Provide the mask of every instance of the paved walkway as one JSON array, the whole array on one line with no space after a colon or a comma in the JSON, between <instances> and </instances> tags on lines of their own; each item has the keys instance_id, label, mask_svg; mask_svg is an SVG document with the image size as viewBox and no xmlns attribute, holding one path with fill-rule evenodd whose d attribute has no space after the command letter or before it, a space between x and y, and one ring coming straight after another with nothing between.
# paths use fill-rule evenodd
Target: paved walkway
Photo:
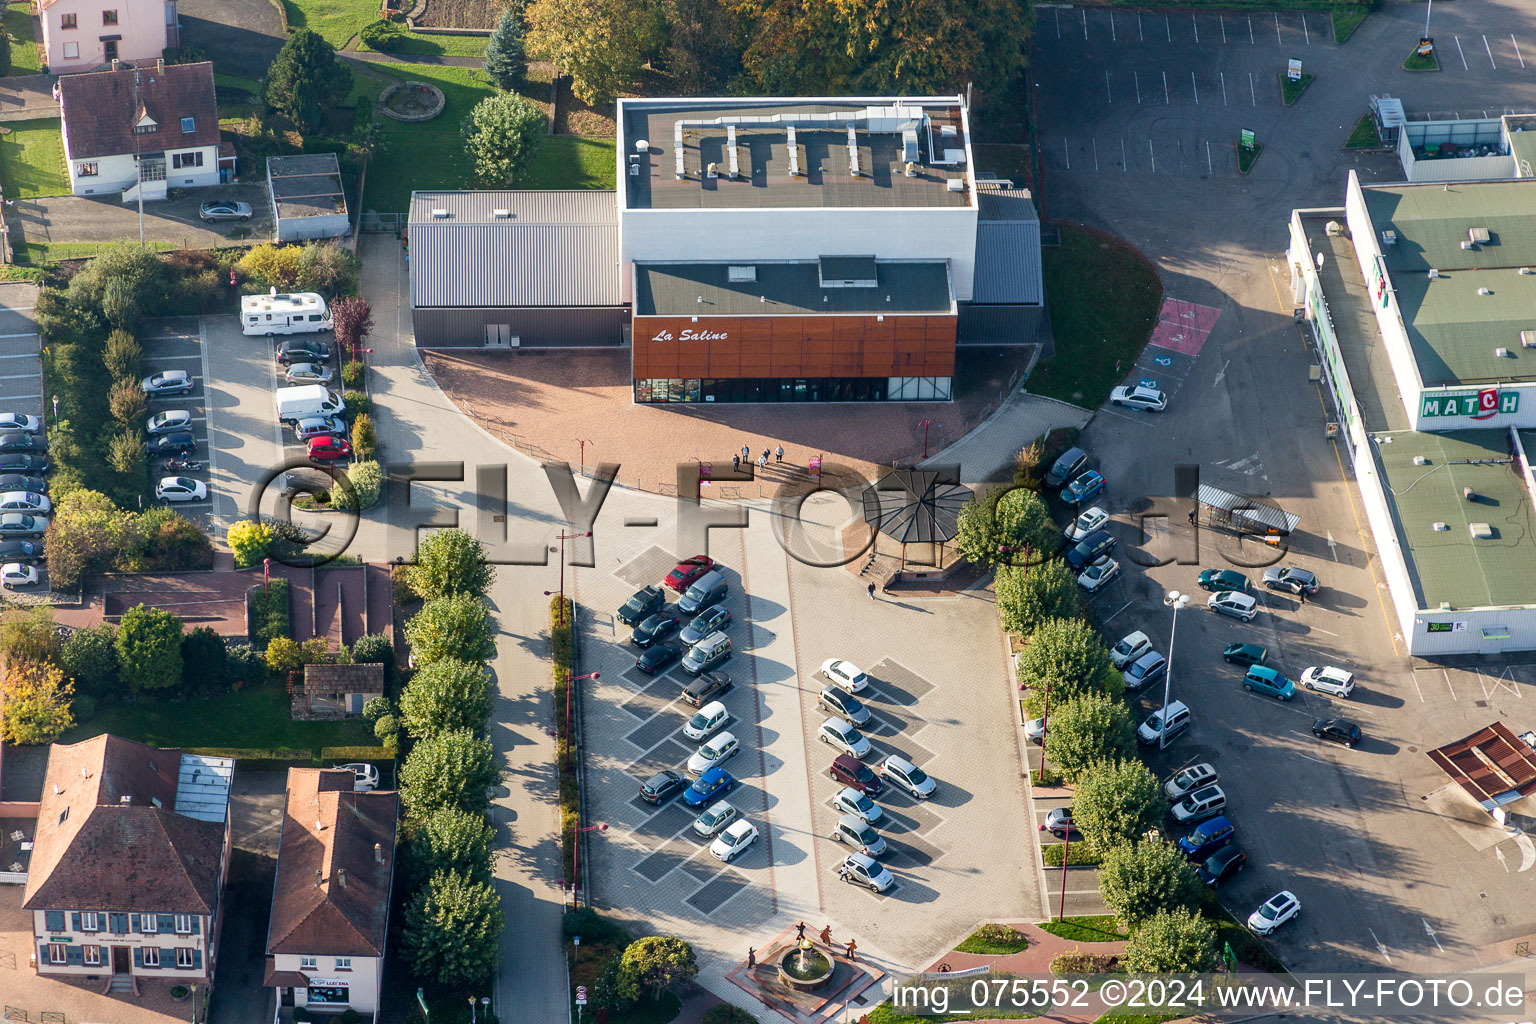
<instances>
[{"instance_id":1,"label":"paved walkway","mask_svg":"<svg viewBox=\"0 0 1536 1024\"><path fill-rule=\"evenodd\" d=\"M976 482L994 479L1011 479L1015 457L1022 447L1048 430L1060 427L1085 427L1093 412L1064 402L1029 394L1019 388L977 429L925 461L921 465L960 464L964 482Z\"/></svg>"}]
</instances>

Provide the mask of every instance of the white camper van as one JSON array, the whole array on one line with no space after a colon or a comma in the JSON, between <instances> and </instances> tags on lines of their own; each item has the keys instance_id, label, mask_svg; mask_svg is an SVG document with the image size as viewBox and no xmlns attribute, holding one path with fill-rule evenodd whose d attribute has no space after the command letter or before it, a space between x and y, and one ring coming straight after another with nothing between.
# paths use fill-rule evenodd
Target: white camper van
<instances>
[{"instance_id":1,"label":"white camper van","mask_svg":"<svg viewBox=\"0 0 1536 1024\"><path fill-rule=\"evenodd\" d=\"M344 400L322 384L278 388L276 392L275 401L279 422L288 423L307 417L340 415L345 412Z\"/></svg>"},{"instance_id":2,"label":"white camper van","mask_svg":"<svg viewBox=\"0 0 1536 1024\"><path fill-rule=\"evenodd\" d=\"M317 293L277 293L274 288L270 294L241 296L241 314L243 333L250 336L305 333L331 330L333 325L325 300Z\"/></svg>"}]
</instances>

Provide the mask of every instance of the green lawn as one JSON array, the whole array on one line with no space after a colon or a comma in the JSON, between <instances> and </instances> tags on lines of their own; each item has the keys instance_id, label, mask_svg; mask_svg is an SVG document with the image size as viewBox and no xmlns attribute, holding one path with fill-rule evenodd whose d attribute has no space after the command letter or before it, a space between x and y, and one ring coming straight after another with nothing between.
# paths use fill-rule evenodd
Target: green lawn
<instances>
[{"instance_id":1,"label":"green lawn","mask_svg":"<svg viewBox=\"0 0 1536 1024\"><path fill-rule=\"evenodd\" d=\"M1120 930L1114 916L1089 916L1085 917L1067 917L1039 924L1041 929L1053 935L1070 941L1085 942L1100 942L1115 941L1127 938L1128 932Z\"/></svg>"},{"instance_id":2,"label":"green lawn","mask_svg":"<svg viewBox=\"0 0 1536 1024\"><path fill-rule=\"evenodd\" d=\"M1253 165L1264 149L1264 145L1256 142L1251 149L1243 146L1240 141L1237 147L1237 160L1239 173L1248 174Z\"/></svg>"},{"instance_id":3,"label":"green lawn","mask_svg":"<svg viewBox=\"0 0 1536 1024\"><path fill-rule=\"evenodd\" d=\"M1367 149L1378 148L1382 145L1373 116L1369 113L1365 113L1356 123L1344 145L1346 149Z\"/></svg>"},{"instance_id":4,"label":"green lawn","mask_svg":"<svg viewBox=\"0 0 1536 1024\"><path fill-rule=\"evenodd\" d=\"M106 732L153 746L210 748L308 749L318 758L322 746L374 745L372 730L363 722L294 722L289 715L289 697L279 684L266 684L204 699L158 702L150 700L104 705L89 722L65 733L60 742L72 743Z\"/></svg>"},{"instance_id":5,"label":"green lawn","mask_svg":"<svg viewBox=\"0 0 1536 1024\"><path fill-rule=\"evenodd\" d=\"M1303 73L1299 80L1292 80L1287 74L1280 74L1282 99L1285 106L1290 106L1294 104L1315 78L1313 74Z\"/></svg>"},{"instance_id":6,"label":"green lawn","mask_svg":"<svg viewBox=\"0 0 1536 1024\"><path fill-rule=\"evenodd\" d=\"M319 34L340 51L366 25L379 19L380 5L374 0L282 0L290 29L307 28Z\"/></svg>"},{"instance_id":7,"label":"green lawn","mask_svg":"<svg viewBox=\"0 0 1536 1024\"><path fill-rule=\"evenodd\" d=\"M1416 47L1404 61L1402 65L1404 69L1412 71L1433 71L1439 68L1437 57L1434 53L1427 55L1420 55Z\"/></svg>"},{"instance_id":8,"label":"green lawn","mask_svg":"<svg viewBox=\"0 0 1536 1024\"><path fill-rule=\"evenodd\" d=\"M611 189L615 187L615 143L614 139L564 135L547 137L533 157L521 187L531 189L560 189L583 188Z\"/></svg>"},{"instance_id":9,"label":"green lawn","mask_svg":"<svg viewBox=\"0 0 1536 1024\"><path fill-rule=\"evenodd\" d=\"M1055 344L1054 357L1038 366L1025 383L1030 392L1095 409L1131 369L1151 333L1164 292L1155 267L1138 252L1121 240L1066 223L1060 226L1060 246L1044 248L1044 282Z\"/></svg>"},{"instance_id":10,"label":"green lawn","mask_svg":"<svg viewBox=\"0 0 1536 1024\"><path fill-rule=\"evenodd\" d=\"M28 2L9 2L4 13L4 29L11 39L11 68L8 75L19 76L42 73L43 68L33 31L33 21Z\"/></svg>"},{"instance_id":11,"label":"green lawn","mask_svg":"<svg viewBox=\"0 0 1536 1024\"><path fill-rule=\"evenodd\" d=\"M9 122L2 126L10 130L0 136L0 180L7 198L27 198L70 194L70 185L65 167L60 123L58 119L44 119Z\"/></svg>"},{"instance_id":12,"label":"green lawn","mask_svg":"<svg viewBox=\"0 0 1536 1024\"><path fill-rule=\"evenodd\" d=\"M1332 12L1332 20L1335 43L1341 45L1346 42L1364 20L1370 12L1370 8L1363 6L1343 6L1334 8Z\"/></svg>"},{"instance_id":13,"label":"green lawn","mask_svg":"<svg viewBox=\"0 0 1536 1024\"><path fill-rule=\"evenodd\" d=\"M408 55L483 57L489 36L452 33L407 33L390 52L397 54ZM373 49L360 41L358 50Z\"/></svg>"},{"instance_id":14,"label":"green lawn","mask_svg":"<svg viewBox=\"0 0 1536 1024\"><path fill-rule=\"evenodd\" d=\"M225 89L240 90L258 97L261 93L261 83L255 79L216 71L214 75L216 89Z\"/></svg>"}]
</instances>

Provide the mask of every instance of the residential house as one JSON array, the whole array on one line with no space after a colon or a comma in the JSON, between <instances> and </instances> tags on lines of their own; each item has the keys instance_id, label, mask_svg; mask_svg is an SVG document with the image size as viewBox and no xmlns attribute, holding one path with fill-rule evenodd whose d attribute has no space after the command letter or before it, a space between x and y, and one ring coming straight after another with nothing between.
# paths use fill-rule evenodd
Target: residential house
<instances>
[{"instance_id":1,"label":"residential house","mask_svg":"<svg viewBox=\"0 0 1536 1024\"><path fill-rule=\"evenodd\" d=\"M156 748L104 734L76 744L56 744L51 747L22 907L33 914L37 973L61 976L110 976L109 990L138 992L144 979L206 984L213 977L223 910L222 896L231 850L229 799L233 761Z\"/></svg>"},{"instance_id":2,"label":"residential house","mask_svg":"<svg viewBox=\"0 0 1536 1024\"><path fill-rule=\"evenodd\" d=\"M302 1008L314 1012L378 1014L394 862L398 802L395 791L353 792L354 776L350 770L292 768L289 773L267 943L265 984L278 990L280 1007Z\"/></svg>"},{"instance_id":3,"label":"residential house","mask_svg":"<svg viewBox=\"0 0 1536 1024\"><path fill-rule=\"evenodd\" d=\"M318 718L359 717L364 705L370 698L384 695L385 685L384 665L377 663L353 664L311 664L305 666L303 692L295 697L293 710L296 716L306 719Z\"/></svg>"},{"instance_id":4,"label":"residential house","mask_svg":"<svg viewBox=\"0 0 1536 1024\"><path fill-rule=\"evenodd\" d=\"M138 199L137 184L142 180L145 199L165 199L168 187L214 186L220 182L220 137L212 62L132 68L65 76L58 81L66 163L74 196L120 194L125 202Z\"/></svg>"},{"instance_id":5,"label":"residential house","mask_svg":"<svg viewBox=\"0 0 1536 1024\"><path fill-rule=\"evenodd\" d=\"M39 5L48 70L53 75L111 67L114 61L137 64L152 63L164 57L164 51L179 47L179 24L176 0L41 0Z\"/></svg>"}]
</instances>

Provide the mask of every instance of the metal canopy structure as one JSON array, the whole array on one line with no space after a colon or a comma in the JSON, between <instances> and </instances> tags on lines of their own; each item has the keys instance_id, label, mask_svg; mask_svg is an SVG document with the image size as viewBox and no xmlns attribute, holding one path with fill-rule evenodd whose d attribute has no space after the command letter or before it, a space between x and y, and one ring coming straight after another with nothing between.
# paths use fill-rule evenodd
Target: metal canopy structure
<instances>
[{"instance_id":1,"label":"metal canopy structure","mask_svg":"<svg viewBox=\"0 0 1536 1024\"><path fill-rule=\"evenodd\" d=\"M1206 484L1200 484L1193 498L1205 511L1202 517L1206 523L1244 533L1287 536L1294 531L1299 522L1299 517L1252 498L1231 493Z\"/></svg>"},{"instance_id":2,"label":"metal canopy structure","mask_svg":"<svg viewBox=\"0 0 1536 1024\"><path fill-rule=\"evenodd\" d=\"M958 530L959 513L973 498L973 490L960 485L955 474L941 469L918 470L909 469L891 472L862 493L864 520L902 545L902 562L904 567L906 545L910 543L937 544L941 546L954 538Z\"/></svg>"},{"instance_id":3,"label":"metal canopy structure","mask_svg":"<svg viewBox=\"0 0 1536 1024\"><path fill-rule=\"evenodd\" d=\"M1536 792L1536 751L1501 721L1497 721L1471 735L1427 752L1427 756L1474 800L1488 811Z\"/></svg>"}]
</instances>

